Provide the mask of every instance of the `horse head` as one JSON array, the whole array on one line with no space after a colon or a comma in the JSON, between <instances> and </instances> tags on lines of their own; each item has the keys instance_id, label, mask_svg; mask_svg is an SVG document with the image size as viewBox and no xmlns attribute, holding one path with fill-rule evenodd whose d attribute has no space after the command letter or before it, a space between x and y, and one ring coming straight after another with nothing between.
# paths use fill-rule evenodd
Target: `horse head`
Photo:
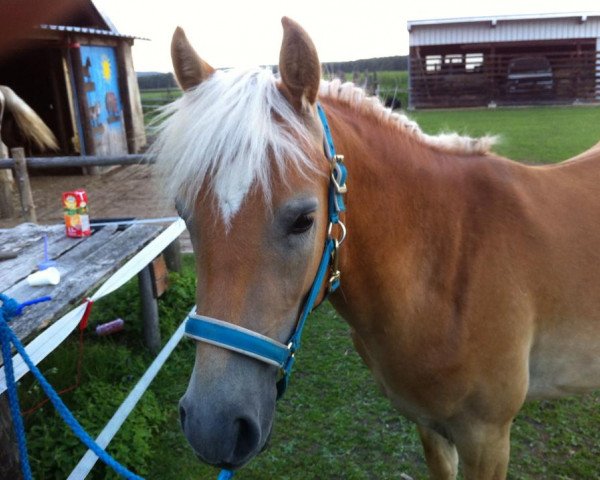
<instances>
[{"instance_id":1,"label":"horse head","mask_svg":"<svg viewBox=\"0 0 600 480\"><path fill-rule=\"evenodd\" d=\"M327 233L328 190L330 167L323 149L324 136L316 105L321 75L320 65L315 47L303 29L291 20L283 18L284 34L279 63L280 77L267 70L217 71L197 55L180 28L174 32L171 52L176 77L185 93L171 108L155 146L162 177L175 198L190 231L196 260L197 285L196 298L198 314L251 330L281 343L286 342L295 328L303 302L313 282L321 257ZM280 372L277 367L217 346L198 341L194 368L187 390L180 402L181 423L186 437L199 458L212 465L235 469L244 465L264 448L272 430L277 392L276 385Z\"/></svg>"}]
</instances>

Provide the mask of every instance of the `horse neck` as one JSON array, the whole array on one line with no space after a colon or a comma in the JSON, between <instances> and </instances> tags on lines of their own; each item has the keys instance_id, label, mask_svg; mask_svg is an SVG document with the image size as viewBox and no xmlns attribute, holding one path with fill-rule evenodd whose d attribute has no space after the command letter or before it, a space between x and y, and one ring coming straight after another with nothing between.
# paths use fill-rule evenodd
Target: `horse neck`
<instances>
[{"instance_id":1,"label":"horse neck","mask_svg":"<svg viewBox=\"0 0 600 480\"><path fill-rule=\"evenodd\" d=\"M463 175L460 155L450 155L434 148L394 125L383 122L368 113L360 114L350 106L324 102L327 111L338 153L344 154L348 173L348 183L346 224L348 228L348 236L341 255L342 289L332 297L333 304L356 329L361 319L386 316L387 310L373 311L378 301L382 306L389 298L392 285L396 299L405 296L407 302L415 297L415 292L410 290L434 257L440 258L440 239L453 235L452 208L460 203L459 182ZM478 160L464 157L471 163Z\"/></svg>"},{"instance_id":2,"label":"horse neck","mask_svg":"<svg viewBox=\"0 0 600 480\"><path fill-rule=\"evenodd\" d=\"M388 235L397 236L402 227L414 228L414 222L423 223L423 213L453 200L452 189L465 174L466 166L478 162L474 155L447 152L426 143L415 134L396 125L392 121L380 120L368 112L362 113L345 104L332 104L326 106L332 129L337 152L344 155L349 174L347 199L349 225L356 225L360 236L368 229L386 228Z\"/></svg>"}]
</instances>

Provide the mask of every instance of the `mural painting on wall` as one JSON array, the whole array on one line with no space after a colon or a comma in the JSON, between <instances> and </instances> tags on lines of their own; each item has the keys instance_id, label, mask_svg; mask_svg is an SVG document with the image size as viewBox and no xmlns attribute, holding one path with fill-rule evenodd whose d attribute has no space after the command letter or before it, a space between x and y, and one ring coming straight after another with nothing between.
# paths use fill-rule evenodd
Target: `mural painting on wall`
<instances>
[{"instance_id":1,"label":"mural painting on wall","mask_svg":"<svg viewBox=\"0 0 600 480\"><path fill-rule=\"evenodd\" d=\"M83 63L84 87L87 100L96 155L111 155L128 153L122 107L119 90L118 74L115 51L114 47L96 46L81 46L81 56Z\"/></svg>"}]
</instances>

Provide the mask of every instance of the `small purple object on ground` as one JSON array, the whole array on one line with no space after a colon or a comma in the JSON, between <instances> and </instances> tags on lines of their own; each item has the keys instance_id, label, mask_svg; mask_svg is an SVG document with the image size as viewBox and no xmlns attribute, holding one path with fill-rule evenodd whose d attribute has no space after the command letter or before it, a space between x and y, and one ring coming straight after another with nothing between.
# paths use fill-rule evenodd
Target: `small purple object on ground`
<instances>
[{"instance_id":1,"label":"small purple object on ground","mask_svg":"<svg viewBox=\"0 0 600 480\"><path fill-rule=\"evenodd\" d=\"M123 330L124 326L124 321L120 317L110 322L98 325L96 327L95 331L98 336L103 336L111 334Z\"/></svg>"}]
</instances>

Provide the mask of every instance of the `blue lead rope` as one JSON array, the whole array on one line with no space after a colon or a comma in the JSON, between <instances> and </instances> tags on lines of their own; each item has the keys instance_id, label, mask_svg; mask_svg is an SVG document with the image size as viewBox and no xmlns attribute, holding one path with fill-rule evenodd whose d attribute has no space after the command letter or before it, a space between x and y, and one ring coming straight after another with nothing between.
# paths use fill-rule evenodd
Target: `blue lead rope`
<instances>
[{"instance_id":1,"label":"blue lead rope","mask_svg":"<svg viewBox=\"0 0 600 480\"><path fill-rule=\"evenodd\" d=\"M17 315L21 307L17 301L0 293L0 300L2 304L0 307L0 338L3 362L5 367L5 375L7 386L9 405L15 433L17 439L20 463L24 479L29 480L33 478L28 458L25 431L19 403L12 361L10 340L12 333L7 323L9 319Z\"/></svg>"},{"instance_id":2,"label":"blue lead rope","mask_svg":"<svg viewBox=\"0 0 600 480\"><path fill-rule=\"evenodd\" d=\"M225 469L221 470L217 478L217 480L228 480L232 479L235 474L235 472L231 470L228 470Z\"/></svg>"},{"instance_id":3,"label":"blue lead rope","mask_svg":"<svg viewBox=\"0 0 600 480\"><path fill-rule=\"evenodd\" d=\"M121 465L115 460L91 438L71 413L58 395L29 357L23 345L8 325L9 319L17 314L23 306L18 304L15 300L0 293L0 300L3 304L0 308L0 339L8 392L11 415L18 443L20 461L24 479L29 480L33 479L28 459L24 427L19 404L17 388L14 373L11 352L11 344L13 345L39 383L59 414L72 431L86 447L94 452L98 458L122 477L133 480L144 480Z\"/></svg>"}]
</instances>

